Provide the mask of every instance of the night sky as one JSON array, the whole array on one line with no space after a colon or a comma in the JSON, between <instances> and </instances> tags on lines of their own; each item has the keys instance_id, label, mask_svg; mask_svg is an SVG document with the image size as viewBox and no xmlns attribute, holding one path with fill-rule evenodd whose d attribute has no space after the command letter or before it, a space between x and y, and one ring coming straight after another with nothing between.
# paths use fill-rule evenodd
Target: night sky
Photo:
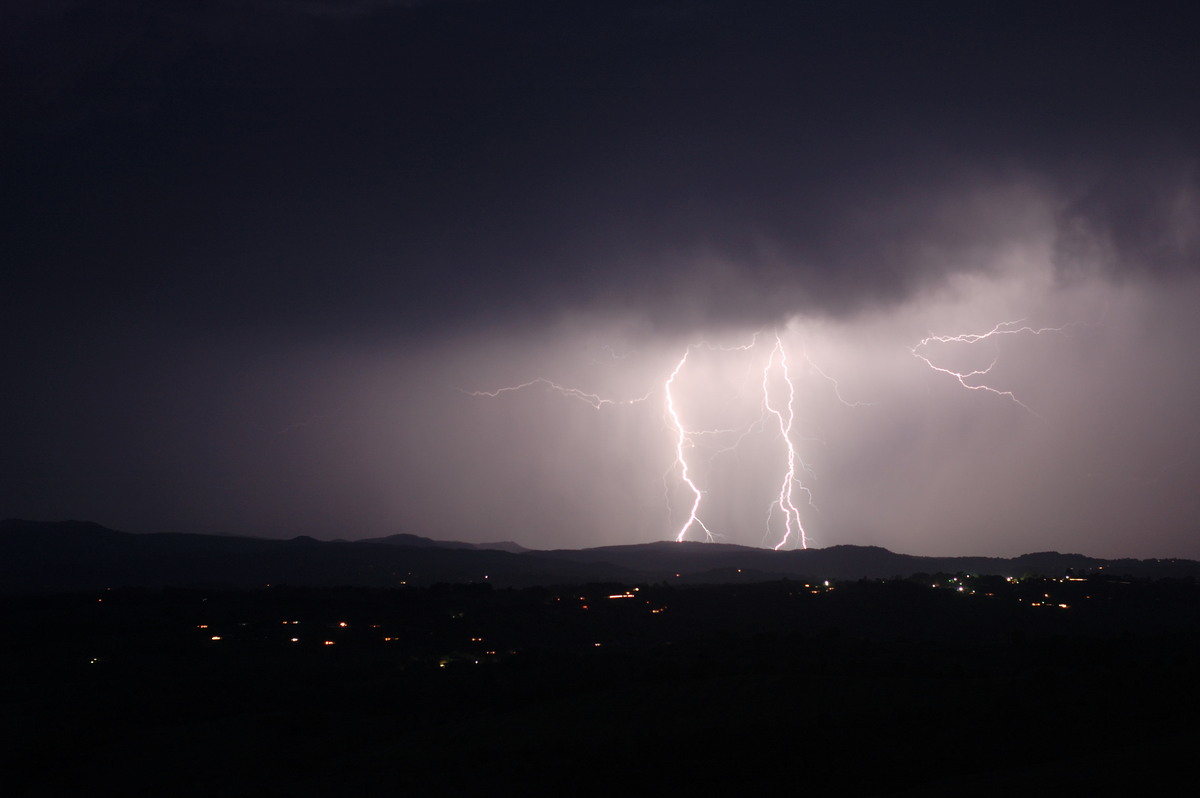
<instances>
[{"instance_id":1,"label":"night sky","mask_svg":"<svg viewBox=\"0 0 1200 798\"><path fill-rule=\"evenodd\" d=\"M665 383L687 353L669 392L687 433L682 449L702 498L699 516L717 541L776 546L784 528L776 506L790 439L797 454L796 498L810 546L879 545L910 554L1008 555L1053 549L1109 557L1200 557L1200 64L1196 23L1179 4L839 2L835 3L228 0L173 2L62 0L8 5L0 14L3 380L0 384L0 517L92 520L117 529L353 539L397 533L564 549L676 538L693 500L683 483ZM794 390L794 424L787 440L763 401L787 402L778 352L785 354ZM538 378L614 401L600 406L542 383L485 396ZM991 332L970 344L924 339Z\"/></svg>"}]
</instances>

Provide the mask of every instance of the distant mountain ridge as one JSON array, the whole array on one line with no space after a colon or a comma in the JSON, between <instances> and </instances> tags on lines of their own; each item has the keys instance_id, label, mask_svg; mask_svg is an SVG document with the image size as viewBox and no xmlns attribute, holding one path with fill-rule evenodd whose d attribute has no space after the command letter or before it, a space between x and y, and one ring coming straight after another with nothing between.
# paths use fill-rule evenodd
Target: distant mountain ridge
<instances>
[{"instance_id":1,"label":"distant mountain ridge","mask_svg":"<svg viewBox=\"0 0 1200 798\"><path fill-rule=\"evenodd\" d=\"M506 551L512 553L518 553L525 552L530 550L512 541L504 541L475 544L458 541L440 541L407 533L399 533L388 536L376 538L361 539L356 542L369 543L378 543L397 546L405 546L421 548L444 548Z\"/></svg>"},{"instance_id":2,"label":"distant mountain ridge","mask_svg":"<svg viewBox=\"0 0 1200 798\"><path fill-rule=\"evenodd\" d=\"M507 587L595 582L729 583L787 579L810 580L906 577L921 573L976 573L1018 576L1029 574L1058 576L1070 569L1156 577L1200 576L1200 562L1181 559L1151 560L1108 560L1055 552L1030 553L1011 559L992 557L935 557L898 554L881 547L842 545L827 548L778 551L727 544L662 542L571 550L528 550L513 543L479 544L444 542L407 534L357 541L322 541L303 536L288 540L177 533L130 534L87 521L41 522L12 519L0 521L0 593L41 593L129 586L247 588L280 585L394 587L451 582L475 582Z\"/></svg>"}]
</instances>

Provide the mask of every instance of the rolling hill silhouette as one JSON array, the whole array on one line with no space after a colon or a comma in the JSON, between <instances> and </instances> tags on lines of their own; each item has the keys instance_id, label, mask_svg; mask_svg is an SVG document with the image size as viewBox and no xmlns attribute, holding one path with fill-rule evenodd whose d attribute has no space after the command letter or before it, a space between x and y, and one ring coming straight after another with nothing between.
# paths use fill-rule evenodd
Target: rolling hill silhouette
<instances>
[{"instance_id":1,"label":"rolling hill silhouette","mask_svg":"<svg viewBox=\"0 0 1200 798\"><path fill-rule=\"evenodd\" d=\"M572 550L524 550L514 544L493 544L510 550L403 535L360 541L321 541L304 536L287 540L177 533L134 534L116 531L88 521L40 522L12 519L0 522L0 590L11 593L38 593L124 586L167 587L260 587L271 584L384 587L460 582L484 582L501 587L610 581L631 582L722 583L790 579L847 579L905 577L918 573L977 573L1019 576L1027 574L1059 575L1069 570L1099 570L1143 576L1183 576L1200 574L1200 563L1189 560L1103 560L1078 554L1034 553L1010 559L987 557L933 557L898 554L879 547L842 545L821 549L778 551L726 544L663 542Z\"/></svg>"}]
</instances>

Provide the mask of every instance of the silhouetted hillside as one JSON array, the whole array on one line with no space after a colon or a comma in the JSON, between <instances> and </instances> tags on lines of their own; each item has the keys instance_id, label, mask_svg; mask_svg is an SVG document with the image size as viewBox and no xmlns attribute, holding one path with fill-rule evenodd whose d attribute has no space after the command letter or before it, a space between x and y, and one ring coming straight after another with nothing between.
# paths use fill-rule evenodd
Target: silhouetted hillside
<instances>
[{"instance_id":1,"label":"silhouetted hillside","mask_svg":"<svg viewBox=\"0 0 1200 798\"><path fill-rule=\"evenodd\" d=\"M919 573L970 573L1017 577L1025 575L1060 575L1069 571L1104 570L1119 574L1154 577L1200 575L1200 563L1185 559L1151 560L1124 559L1112 561L1075 554L1048 552L1027 554L1011 559L992 557L935 557L898 554L876 546L837 545L832 547L778 551L725 544L692 542L659 542L649 544L538 552L530 552L527 556L583 563L607 563L654 575L655 579L677 579L687 582L714 582L717 574L745 576L756 574L763 579L793 578L800 579L878 579L909 576Z\"/></svg>"},{"instance_id":2,"label":"silhouetted hillside","mask_svg":"<svg viewBox=\"0 0 1200 798\"><path fill-rule=\"evenodd\" d=\"M975 573L1015 576L1101 570L1136 576L1184 576L1200 574L1200 563L1189 560L1102 560L1081 555L1041 552L1011 559L979 557L923 557L893 553L883 548L844 545L821 549L778 551L725 544L665 542L575 550L508 551L406 535L359 541L320 541L306 536L287 540L172 533L132 534L112 530L93 523L73 521L53 523L9 520L0 522L0 590L10 593L46 592L124 586L166 587L171 586L253 587L281 585L393 587L451 582L484 582L498 586L523 586L604 581L694 583L718 583L792 579L848 579L904 577L919 573Z\"/></svg>"},{"instance_id":3,"label":"silhouetted hillside","mask_svg":"<svg viewBox=\"0 0 1200 798\"><path fill-rule=\"evenodd\" d=\"M631 578L633 574L617 566L536 559L498 550L446 548L435 545L402 545L376 542L319 541L305 536L284 540L169 533L135 534L119 532L86 522L45 523L11 520L0 522L0 590L11 593L48 592L123 586L166 587L170 586L255 587L284 584L321 586L344 585L393 587L451 582L488 582L505 586Z\"/></svg>"},{"instance_id":4,"label":"silhouetted hillside","mask_svg":"<svg viewBox=\"0 0 1200 798\"><path fill-rule=\"evenodd\" d=\"M512 541L502 541L487 543L475 544L459 541L440 541L416 535L405 533L400 533L384 537L364 539L358 542L372 543L421 548L445 548L506 551L512 553L519 553L530 550Z\"/></svg>"}]
</instances>

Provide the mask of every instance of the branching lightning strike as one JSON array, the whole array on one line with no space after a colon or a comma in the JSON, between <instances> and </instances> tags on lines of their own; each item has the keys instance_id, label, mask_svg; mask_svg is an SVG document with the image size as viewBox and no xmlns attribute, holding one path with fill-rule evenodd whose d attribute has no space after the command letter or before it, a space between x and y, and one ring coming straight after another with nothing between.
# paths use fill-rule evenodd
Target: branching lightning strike
<instances>
[{"instance_id":1,"label":"branching lightning strike","mask_svg":"<svg viewBox=\"0 0 1200 798\"><path fill-rule=\"evenodd\" d=\"M548 379L539 377L518 385L502 387L493 391L463 391L469 395L479 397L495 398L504 393L519 391L537 385L542 385L569 398L578 399L598 410L607 405L635 404L646 401L650 397L651 392L636 398L625 400L617 400L603 397L594 393L589 393L579 389L562 385Z\"/></svg>"},{"instance_id":2,"label":"branching lightning strike","mask_svg":"<svg viewBox=\"0 0 1200 798\"><path fill-rule=\"evenodd\" d=\"M997 364L999 359L998 351L994 356L990 364L985 368L962 372L935 364L929 356L923 353L933 344L961 343L970 345L1000 336L1025 334L1036 335L1054 332L1061 333L1066 327L1046 327L1036 328L1025 325L1018 327L1025 319L999 323L988 332L953 335L929 335L910 349L913 356L924 362L932 370L951 376L964 388L975 391L984 391L1008 399L1041 420L1046 420L1021 400L1010 390L1002 390L975 379L987 376Z\"/></svg>"},{"instance_id":3,"label":"branching lightning strike","mask_svg":"<svg viewBox=\"0 0 1200 798\"><path fill-rule=\"evenodd\" d=\"M807 548L807 534L804 528L799 511L793 500L793 489L798 486L809 495L811 505L811 493L799 483L796 474L797 453L791 434L795 415L794 410L795 388L789 373L786 354L778 334L766 365L763 370L762 386L764 407L766 412L774 416L778 423L780 434L786 446L786 469L782 479L779 495L768 510L768 532L771 517L776 505L784 516L784 536L774 547L776 551L787 544L793 535L793 527L802 548ZM777 353L779 357L780 371L787 390L787 403L781 408L772 404L769 381Z\"/></svg>"},{"instance_id":4,"label":"branching lightning strike","mask_svg":"<svg viewBox=\"0 0 1200 798\"><path fill-rule=\"evenodd\" d=\"M841 404L852 408L870 406L876 403L871 402L851 401L847 400L842 396L839 382L820 368L805 351L804 358L809 367L832 385L835 396Z\"/></svg>"},{"instance_id":5,"label":"branching lightning strike","mask_svg":"<svg viewBox=\"0 0 1200 798\"><path fill-rule=\"evenodd\" d=\"M703 494L690 476L685 450L692 445L689 434L680 417L675 404L672 385L687 361L691 346L684 353L665 383L666 411L676 432L676 464L679 468L680 478L694 496L688 517L676 536L676 542L682 542L693 525L698 526L704 531L708 541L714 541L713 534L698 516L699 507L701 503Z\"/></svg>"},{"instance_id":6,"label":"branching lightning strike","mask_svg":"<svg viewBox=\"0 0 1200 798\"><path fill-rule=\"evenodd\" d=\"M767 536L777 512L783 516L783 531L774 548L778 550L793 541L807 549L810 540L795 496L798 491L806 496L808 506L814 507L812 491L801 482L799 471L812 472L799 456L794 438L796 389L784 344L778 333L762 369L760 382L762 411L759 420L741 429L691 429L685 422L677 398L678 381L694 349L705 348L714 351L750 351L758 347L758 332L748 345L723 347L697 342L687 347L663 383L664 421L674 435L674 460L663 476L669 506L671 489L666 480L673 472L690 497L687 516L675 535L675 541L686 541L697 527L711 543L718 538L700 516L705 493L693 473L692 452L700 435L738 435L731 445L715 451L712 457L737 448L753 430L766 430L768 424L777 429L786 451L777 495L771 500L766 514ZM930 351L935 345L958 344L972 345L1006 336L1059 333L1071 326L1034 328L1020 319L999 323L986 332L951 335L929 335L910 348L911 354L933 371L950 376L963 388L991 393L1010 401L1039 419L1043 418L1010 390L996 387L985 381L999 361L998 351L986 367L962 371L937 363ZM649 400L655 391L630 399L614 399L555 382L542 376L525 382L488 391L463 391L471 396L491 398L540 386L598 410L613 406L638 404ZM832 384L834 395L846 407L859 407L873 403L845 400L836 379L825 372L804 351L803 356L811 371Z\"/></svg>"},{"instance_id":7,"label":"branching lightning strike","mask_svg":"<svg viewBox=\"0 0 1200 798\"><path fill-rule=\"evenodd\" d=\"M757 348L759 333L755 333L749 344L734 346L716 346L704 343L688 345L663 384L664 404L664 423L672 430L674 441L674 460L664 475L667 501L670 505L670 488L666 481L673 472L690 497L687 516L675 535L675 541L683 542L699 528L710 543L718 537L702 519L700 512L705 493L693 475L691 456L697 436L738 434L731 446L717 450L713 456L736 449L753 429L765 429L771 420L785 446L785 463L777 495L769 505L767 513L767 535L771 534L771 524L777 510L783 515L783 533L773 548L780 549L795 540L799 546L807 548L808 538L796 500L796 491L803 491L812 507L812 493L800 481L798 471L808 469L798 455L794 438L796 390L782 339L777 333L760 378L762 414L759 420L742 429L693 429L686 424L676 397L678 387L677 380L688 365L689 357L696 348L704 348L714 351L749 351ZM473 396L490 398L539 386L585 403L597 410L616 405L633 404L647 401L654 391L630 400L616 400L539 377L523 383L490 391L463 391ZM845 401L836 381L818 367L805 352L805 359L815 372L833 384L834 392L841 403L854 408L865 403Z\"/></svg>"}]
</instances>

